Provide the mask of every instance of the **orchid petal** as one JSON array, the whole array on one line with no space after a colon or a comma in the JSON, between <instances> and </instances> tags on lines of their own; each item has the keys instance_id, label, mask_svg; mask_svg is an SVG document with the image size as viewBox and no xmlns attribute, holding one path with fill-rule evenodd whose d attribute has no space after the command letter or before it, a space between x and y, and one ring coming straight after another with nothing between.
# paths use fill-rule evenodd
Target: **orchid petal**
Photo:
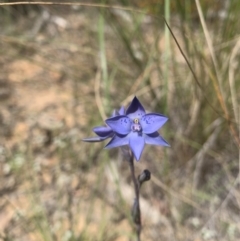
<instances>
[{"instance_id":1,"label":"orchid petal","mask_svg":"<svg viewBox=\"0 0 240 241\"><path fill-rule=\"evenodd\" d=\"M136 132L131 132L131 134L129 136L129 145L134 155L136 160L139 161L143 150L144 149L145 141L143 136Z\"/></svg>"},{"instance_id":2,"label":"orchid petal","mask_svg":"<svg viewBox=\"0 0 240 241\"><path fill-rule=\"evenodd\" d=\"M125 108L122 106L119 110L119 112L118 110L119 115L124 115L125 113Z\"/></svg>"},{"instance_id":3,"label":"orchid petal","mask_svg":"<svg viewBox=\"0 0 240 241\"><path fill-rule=\"evenodd\" d=\"M170 145L160 136L158 132L155 132L151 134L146 134L144 135L145 139L145 143L148 144L153 145L157 145L170 147Z\"/></svg>"},{"instance_id":4,"label":"orchid petal","mask_svg":"<svg viewBox=\"0 0 240 241\"><path fill-rule=\"evenodd\" d=\"M115 110L113 110L111 117L114 117L118 115L118 112Z\"/></svg>"},{"instance_id":5,"label":"orchid petal","mask_svg":"<svg viewBox=\"0 0 240 241\"><path fill-rule=\"evenodd\" d=\"M145 111L144 108L137 98L138 97L134 97L134 98L126 111L126 115L130 117L131 119L140 118L145 115Z\"/></svg>"},{"instance_id":6,"label":"orchid petal","mask_svg":"<svg viewBox=\"0 0 240 241\"><path fill-rule=\"evenodd\" d=\"M129 140L128 136L116 135L111 139L111 140L105 147L105 149L108 149L121 146L126 145L128 145L129 141Z\"/></svg>"},{"instance_id":7,"label":"orchid petal","mask_svg":"<svg viewBox=\"0 0 240 241\"><path fill-rule=\"evenodd\" d=\"M154 133L155 132L159 129L165 124L168 119L167 117L161 114L154 113L150 113L145 115L140 119L140 123L142 128L143 133L148 134Z\"/></svg>"},{"instance_id":8,"label":"orchid petal","mask_svg":"<svg viewBox=\"0 0 240 241\"><path fill-rule=\"evenodd\" d=\"M129 117L124 115L119 115L121 116L116 116L108 119L105 121L108 126L115 132L122 135L127 135L131 130L131 126L132 122L130 118Z\"/></svg>"},{"instance_id":9,"label":"orchid petal","mask_svg":"<svg viewBox=\"0 0 240 241\"><path fill-rule=\"evenodd\" d=\"M107 137L112 135L113 133L112 129L109 127L103 126L99 126L94 128L93 129L93 130L98 136L103 137Z\"/></svg>"}]
</instances>

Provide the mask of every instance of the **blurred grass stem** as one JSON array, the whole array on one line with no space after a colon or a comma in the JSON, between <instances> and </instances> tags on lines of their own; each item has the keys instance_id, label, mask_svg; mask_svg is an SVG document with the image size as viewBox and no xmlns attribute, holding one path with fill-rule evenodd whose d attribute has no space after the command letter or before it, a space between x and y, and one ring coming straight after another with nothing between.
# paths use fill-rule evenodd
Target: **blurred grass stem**
<instances>
[{"instance_id":1,"label":"blurred grass stem","mask_svg":"<svg viewBox=\"0 0 240 241\"><path fill-rule=\"evenodd\" d=\"M165 37L165 43L164 60L164 83L165 107L165 113L167 112L168 106L167 95L168 97L168 89L169 71L169 63L171 53L170 46L170 35L169 30L167 25L166 24L164 29ZM165 21L169 23L170 19L170 2L169 0L165 0L164 5L165 5L164 8Z\"/></svg>"},{"instance_id":2,"label":"blurred grass stem","mask_svg":"<svg viewBox=\"0 0 240 241\"><path fill-rule=\"evenodd\" d=\"M99 18L98 30L99 36L100 57L100 61L101 67L102 75L104 86L104 107L108 109L109 107L109 87L108 72L106 56L105 47L105 43L104 28L105 24L104 17L104 9L101 9L100 15Z\"/></svg>"}]
</instances>

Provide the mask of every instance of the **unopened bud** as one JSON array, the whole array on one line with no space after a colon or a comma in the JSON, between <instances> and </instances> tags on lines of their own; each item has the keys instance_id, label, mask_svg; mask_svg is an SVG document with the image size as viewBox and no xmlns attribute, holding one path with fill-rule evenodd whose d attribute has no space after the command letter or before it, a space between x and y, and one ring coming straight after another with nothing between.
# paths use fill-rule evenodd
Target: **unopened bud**
<instances>
[{"instance_id":1,"label":"unopened bud","mask_svg":"<svg viewBox=\"0 0 240 241\"><path fill-rule=\"evenodd\" d=\"M146 181L149 181L151 178L151 174L149 170L145 169L138 177L138 179L140 186Z\"/></svg>"}]
</instances>

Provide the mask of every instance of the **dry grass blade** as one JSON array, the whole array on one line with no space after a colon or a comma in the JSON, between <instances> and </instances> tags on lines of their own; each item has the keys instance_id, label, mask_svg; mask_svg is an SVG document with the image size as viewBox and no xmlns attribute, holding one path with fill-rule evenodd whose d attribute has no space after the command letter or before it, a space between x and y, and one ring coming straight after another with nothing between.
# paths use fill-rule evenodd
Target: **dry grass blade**
<instances>
[{"instance_id":1,"label":"dry grass blade","mask_svg":"<svg viewBox=\"0 0 240 241\"><path fill-rule=\"evenodd\" d=\"M145 78L148 76L149 76L149 75L153 69L154 65L153 67L153 64L151 64L145 68L143 73L141 73L141 75L136 79L135 84L134 82L129 92L128 96L132 95L131 96L137 91L137 90L144 79Z\"/></svg>"},{"instance_id":2,"label":"dry grass blade","mask_svg":"<svg viewBox=\"0 0 240 241\"><path fill-rule=\"evenodd\" d=\"M203 213L207 213L207 211L203 209L195 202L189 198L171 189L166 185L159 180L156 176L152 175L151 174L151 179L157 186L161 187L164 191L168 193L172 196L182 201L182 202L186 203L195 208Z\"/></svg>"},{"instance_id":3,"label":"dry grass blade","mask_svg":"<svg viewBox=\"0 0 240 241\"><path fill-rule=\"evenodd\" d=\"M190 115L190 120L188 125L186 129L184 134L187 136L190 134L196 123L199 116L201 103L201 100L200 100L196 98L192 101L191 107L189 113L190 113L189 117Z\"/></svg>"},{"instance_id":4,"label":"dry grass blade","mask_svg":"<svg viewBox=\"0 0 240 241\"><path fill-rule=\"evenodd\" d=\"M209 152L214 145L216 141L221 129L221 125L222 121L223 120L219 119L218 120L217 126L213 132L208 138L207 140L202 147L197 153L189 162L190 163L196 163L196 165L193 177L193 190L197 189L199 185L201 176L202 168L204 163L204 159L205 155Z\"/></svg>"},{"instance_id":5,"label":"dry grass blade","mask_svg":"<svg viewBox=\"0 0 240 241\"><path fill-rule=\"evenodd\" d=\"M218 72L218 65L216 59L215 53L213 47L212 41L210 35L210 34L207 27L203 14L199 0L195 0L195 4L196 2L197 9L202 26L206 40L210 53L212 59L216 72Z\"/></svg>"},{"instance_id":6,"label":"dry grass blade","mask_svg":"<svg viewBox=\"0 0 240 241\"><path fill-rule=\"evenodd\" d=\"M226 115L226 119L228 116L227 109L223 98L223 94L222 87L220 81L220 77L218 73L219 72L219 68L217 63L215 53L213 47L212 41L207 27L206 23L204 19L203 14L199 0L195 0L199 16L202 26L205 37L210 53L214 66L217 77L218 84L214 84L217 86L216 87L215 89L218 94L219 100L220 103L222 108Z\"/></svg>"},{"instance_id":7,"label":"dry grass blade","mask_svg":"<svg viewBox=\"0 0 240 241\"><path fill-rule=\"evenodd\" d=\"M238 67L238 63L236 59L237 56L240 52L240 40L238 40L233 49L230 57L229 64L229 82L231 94L231 96L233 108L235 119L237 122L238 118L238 107L237 96L236 92L234 75L235 71L237 68Z\"/></svg>"},{"instance_id":8,"label":"dry grass blade","mask_svg":"<svg viewBox=\"0 0 240 241\"><path fill-rule=\"evenodd\" d=\"M43 2L40 1L36 2L14 2L0 3L0 6L6 6L23 5L54 5L71 6L73 5L78 6L82 6L98 8L106 8L119 9L127 11L142 13L146 13L145 12L137 9L127 7L112 5L104 4L90 3L86 3L68 2Z\"/></svg>"}]
</instances>

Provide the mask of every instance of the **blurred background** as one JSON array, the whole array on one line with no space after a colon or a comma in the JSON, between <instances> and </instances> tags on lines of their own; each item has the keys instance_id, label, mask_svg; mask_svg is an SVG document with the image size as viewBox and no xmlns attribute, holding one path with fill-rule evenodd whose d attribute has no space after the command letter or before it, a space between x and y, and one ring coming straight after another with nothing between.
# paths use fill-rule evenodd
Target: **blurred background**
<instances>
[{"instance_id":1,"label":"blurred background","mask_svg":"<svg viewBox=\"0 0 240 241\"><path fill-rule=\"evenodd\" d=\"M135 240L129 211L134 197L128 164L118 149L104 150L105 143L85 143L80 140L93 135L92 128L103 124L105 118L110 116L113 110L123 105L127 107L135 94L148 112L158 112L168 116L169 120L159 132L170 143L171 149L146 145L141 160L135 165L137 175L147 168L152 172L152 179L144 185L141 191L141 200L143 231L142 240L189 241L218 240L240 241L239 115L240 107L240 74L238 70L240 58L239 18L240 0L144 0L75 1L76 4L62 5L3 5L14 1L0 1L0 177L0 241L37 241L122 241ZM98 8L95 4L105 4L106 8ZM92 4L92 6L83 6L79 3ZM165 25L164 18L168 22L170 29Z\"/></svg>"}]
</instances>

